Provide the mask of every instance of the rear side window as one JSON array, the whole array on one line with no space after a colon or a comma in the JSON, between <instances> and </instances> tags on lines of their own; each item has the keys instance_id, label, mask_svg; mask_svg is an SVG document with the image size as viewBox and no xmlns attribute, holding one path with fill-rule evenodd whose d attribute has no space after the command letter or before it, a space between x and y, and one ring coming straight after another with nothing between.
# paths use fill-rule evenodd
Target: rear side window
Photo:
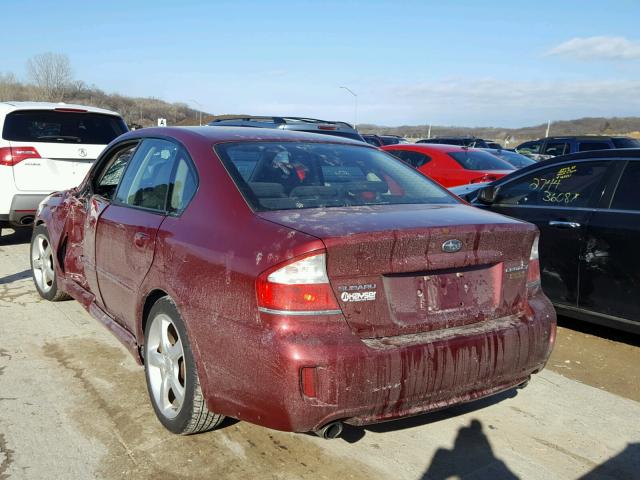
<instances>
[{"instance_id":1,"label":"rear side window","mask_svg":"<svg viewBox=\"0 0 640 480\"><path fill-rule=\"evenodd\" d=\"M181 148L177 155L178 161L170 188L171 192L170 197L169 210L174 213L179 213L183 211L195 194L197 187L197 178L194 170L191 164L187 159L185 150Z\"/></svg>"},{"instance_id":2,"label":"rear side window","mask_svg":"<svg viewBox=\"0 0 640 480\"><path fill-rule=\"evenodd\" d=\"M622 138L611 138L612 142L616 148L640 148L640 140L631 138L620 137Z\"/></svg>"},{"instance_id":3,"label":"rear side window","mask_svg":"<svg viewBox=\"0 0 640 480\"><path fill-rule=\"evenodd\" d=\"M611 209L630 210L640 211L640 161L633 161L628 164L624 171L617 188L611 205Z\"/></svg>"},{"instance_id":4,"label":"rear side window","mask_svg":"<svg viewBox=\"0 0 640 480\"><path fill-rule=\"evenodd\" d=\"M116 200L123 204L158 211L165 211L170 181L173 167L181 147L169 141L158 139L145 139L135 153L125 174L116 194Z\"/></svg>"},{"instance_id":5,"label":"rear side window","mask_svg":"<svg viewBox=\"0 0 640 480\"><path fill-rule=\"evenodd\" d=\"M447 154L465 169L470 170L514 170L513 166L505 161L498 158L488 152L477 150L465 150L467 151L449 152Z\"/></svg>"},{"instance_id":6,"label":"rear side window","mask_svg":"<svg viewBox=\"0 0 640 480\"><path fill-rule=\"evenodd\" d=\"M31 110L27 111L16 111L6 115L2 136L5 140L21 142L75 143L104 145L109 143L114 139L127 131L126 125L120 117L96 113L64 112L52 110Z\"/></svg>"},{"instance_id":7,"label":"rear side window","mask_svg":"<svg viewBox=\"0 0 640 480\"><path fill-rule=\"evenodd\" d=\"M339 207L390 204L454 204L458 201L444 189L401 162L393 160L388 154L372 148L350 145L298 142L246 142L220 144L214 148L252 209L259 211L327 207Z\"/></svg>"},{"instance_id":8,"label":"rear side window","mask_svg":"<svg viewBox=\"0 0 640 480\"><path fill-rule=\"evenodd\" d=\"M579 152L587 151L591 151L609 149L611 148L610 144L607 142L585 141L587 142L580 142L579 147Z\"/></svg>"},{"instance_id":9,"label":"rear side window","mask_svg":"<svg viewBox=\"0 0 640 480\"><path fill-rule=\"evenodd\" d=\"M397 150L393 150L388 152L415 168L418 168L426 164L431 161L431 158L425 154L419 152L411 151Z\"/></svg>"},{"instance_id":10,"label":"rear side window","mask_svg":"<svg viewBox=\"0 0 640 480\"><path fill-rule=\"evenodd\" d=\"M597 161L599 162L564 163L547 168L541 169L502 185L494 203L504 205L582 207L589 206L591 197L596 196L602 189L603 178L608 166L607 162Z\"/></svg>"}]
</instances>

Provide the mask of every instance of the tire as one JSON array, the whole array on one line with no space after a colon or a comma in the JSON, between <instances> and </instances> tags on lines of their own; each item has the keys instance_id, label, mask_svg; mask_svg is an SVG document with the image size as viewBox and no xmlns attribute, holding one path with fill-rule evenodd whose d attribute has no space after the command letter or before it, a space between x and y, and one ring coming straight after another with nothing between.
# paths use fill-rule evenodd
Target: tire
<instances>
[{"instance_id":1,"label":"tire","mask_svg":"<svg viewBox=\"0 0 640 480\"><path fill-rule=\"evenodd\" d=\"M45 299L54 302L65 300L71 298L68 294L59 288L55 266L56 258L50 243L48 231L44 223L34 227L31 241L30 250L30 254L32 277L37 290L40 296Z\"/></svg>"},{"instance_id":2,"label":"tire","mask_svg":"<svg viewBox=\"0 0 640 480\"><path fill-rule=\"evenodd\" d=\"M188 435L207 431L216 427L224 420L224 416L209 411L201 389L198 375L191 347L183 321L174 302L168 297L163 297L154 304L150 311L145 329L144 342L145 373L149 397L157 417L164 427L175 434Z\"/></svg>"}]
</instances>

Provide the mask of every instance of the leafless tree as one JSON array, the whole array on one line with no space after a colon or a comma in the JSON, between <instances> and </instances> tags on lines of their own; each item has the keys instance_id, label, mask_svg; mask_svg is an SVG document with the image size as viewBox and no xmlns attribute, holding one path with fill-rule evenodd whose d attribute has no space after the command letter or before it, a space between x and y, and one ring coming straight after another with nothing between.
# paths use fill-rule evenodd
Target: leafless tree
<instances>
[{"instance_id":1,"label":"leafless tree","mask_svg":"<svg viewBox=\"0 0 640 480\"><path fill-rule=\"evenodd\" d=\"M72 71L70 61L67 55L49 52L33 56L27 62L27 73L29 78L38 88L42 94L43 100L54 101L59 101L63 100L67 89L72 80Z\"/></svg>"}]
</instances>

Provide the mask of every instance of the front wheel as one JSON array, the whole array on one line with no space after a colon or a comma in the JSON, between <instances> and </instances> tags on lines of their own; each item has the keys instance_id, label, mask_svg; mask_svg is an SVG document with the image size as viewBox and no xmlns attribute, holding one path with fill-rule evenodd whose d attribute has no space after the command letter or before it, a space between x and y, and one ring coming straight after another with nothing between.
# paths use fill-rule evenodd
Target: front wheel
<instances>
[{"instance_id":1,"label":"front wheel","mask_svg":"<svg viewBox=\"0 0 640 480\"><path fill-rule=\"evenodd\" d=\"M37 290L40 296L45 299L51 301L58 301L70 298L66 293L58 288L56 271L55 266L55 256L50 241L47 229L43 223L34 228L31 241L30 253L32 276Z\"/></svg>"},{"instance_id":2,"label":"front wheel","mask_svg":"<svg viewBox=\"0 0 640 480\"><path fill-rule=\"evenodd\" d=\"M161 423L173 433L185 435L203 432L214 428L222 422L224 416L209 411L202 393L194 359L183 321L174 302L166 296L155 303L149 314L149 319L146 325L144 352L146 380L150 399L156 414Z\"/></svg>"}]
</instances>

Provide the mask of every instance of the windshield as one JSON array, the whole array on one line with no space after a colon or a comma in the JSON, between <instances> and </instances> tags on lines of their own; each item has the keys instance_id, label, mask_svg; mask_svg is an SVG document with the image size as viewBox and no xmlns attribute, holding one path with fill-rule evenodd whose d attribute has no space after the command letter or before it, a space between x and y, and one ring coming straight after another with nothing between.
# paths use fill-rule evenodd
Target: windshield
<instances>
[{"instance_id":1,"label":"windshield","mask_svg":"<svg viewBox=\"0 0 640 480\"><path fill-rule=\"evenodd\" d=\"M63 112L51 110L24 110L10 113L6 117L2 136L4 140L25 142L74 143L106 145L114 139L127 131L126 125L120 117L102 114L86 112Z\"/></svg>"},{"instance_id":2,"label":"windshield","mask_svg":"<svg viewBox=\"0 0 640 480\"><path fill-rule=\"evenodd\" d=\"M522 168L526 166L530 165L536 162L530 158L520 154L513 152L505 150L496 150L489 152L492 154L509 163L517 168Z\"/></svg>"},{"instance_id":3,"label":"windshield","mask_svg":"<svg viewBox=\"0 0 640 480\"><path fill-rule=\"evenodd\" d=\"M454 204L458 201L444 189L392 156L373 148L348 145L300 142L242 142L216 145L215 149L236 184L251 207L257 211L391 204Z\"/></svg>"},{"instance_id":4,"label":"windshield","mask_svg":"<svg viewBox=\"0 0 640 480\"><path fill-rule=\"evenodd\" d=\"M480 170L484 171L491 170L514 170L513 166L505 161L500 159L493 155L487 152L479 150L462 150L464 151L448 152L448 155L458 162L462 167L468 170Z\"/></svg>"}]
</instances>

